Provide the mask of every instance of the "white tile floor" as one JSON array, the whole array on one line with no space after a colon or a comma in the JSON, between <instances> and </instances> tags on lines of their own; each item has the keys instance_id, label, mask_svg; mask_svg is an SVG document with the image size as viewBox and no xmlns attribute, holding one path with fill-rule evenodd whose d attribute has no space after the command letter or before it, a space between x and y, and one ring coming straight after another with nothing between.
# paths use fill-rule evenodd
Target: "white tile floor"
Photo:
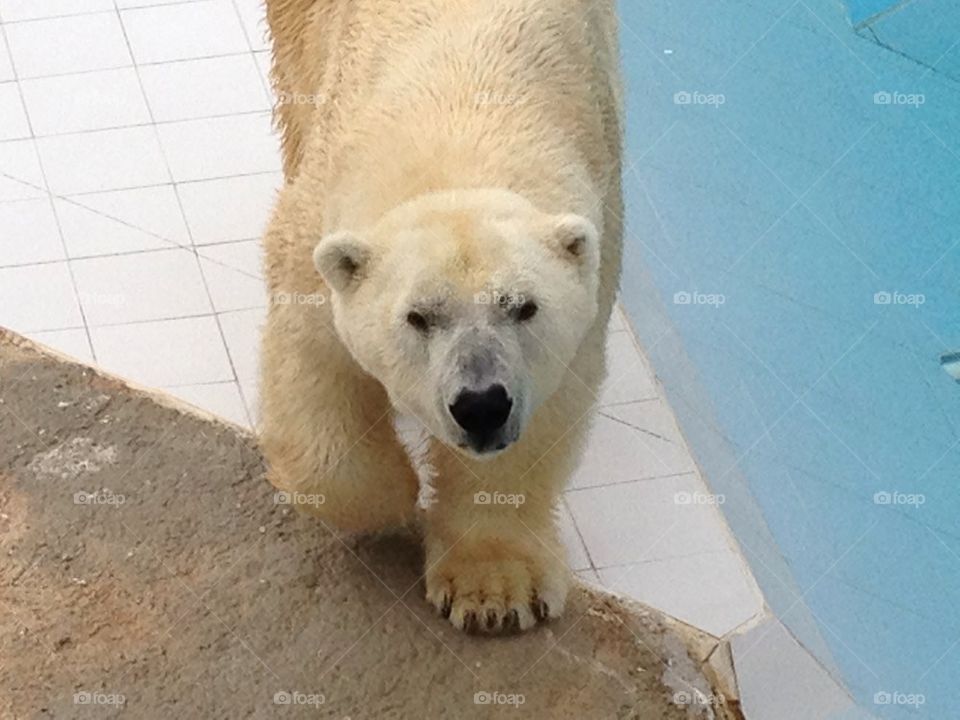
<instances>
[{"instance_id":1,"label":"white tile floor","mask_svg":"<svg viewBox=\"0 0 960 720\"><path fill-rule=\"evenodd\" d=\"M0 0L0 323L69 354L145 385L161 388L245 426L254 418L257 393L257 337L266 311L258 241L281 177L276 138L271 131L266 71L269 61L257 0ZM610 377L600 396L589 448L560 509L573 566L585 578L647 602L716 635L726 634L760 611L762 601L683 442L670 410L619 312L609 339Z\"/></svg>"}]
</instances>

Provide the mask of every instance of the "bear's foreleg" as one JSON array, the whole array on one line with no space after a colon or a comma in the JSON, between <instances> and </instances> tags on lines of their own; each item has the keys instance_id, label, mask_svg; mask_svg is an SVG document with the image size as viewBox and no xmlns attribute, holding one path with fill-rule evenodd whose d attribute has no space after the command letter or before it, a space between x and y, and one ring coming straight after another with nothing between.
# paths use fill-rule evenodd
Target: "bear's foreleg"
<instances>
[{"instance_id":1,"label":"bear's foreleg","mask_svg":"<svg viewBox=\"0 0 960 720\"><path fill-rule=\"evenodd\" d=\"M418 482L408 457L393 429L391 407L382 385L362 372L335 334L328 308L274 304L271 308L263 340L261 443L272 484L286 493L284 500L295 504L344 531L360 533L391 529L410 524L414 518Z\"/></svg>"}]
</instances>

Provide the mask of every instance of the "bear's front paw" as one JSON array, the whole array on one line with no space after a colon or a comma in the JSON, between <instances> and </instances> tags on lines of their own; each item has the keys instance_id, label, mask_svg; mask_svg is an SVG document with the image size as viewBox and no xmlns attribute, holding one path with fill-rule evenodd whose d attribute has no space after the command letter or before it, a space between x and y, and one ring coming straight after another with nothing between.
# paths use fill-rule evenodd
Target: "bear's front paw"
<instances>
[{"instance_id":1,"label":"bear's front paw","mask_svg":"<svg viewBox=\"0 0 960 720\"><path fill-rule=\"evenodd\" d=\"M513 556L501 547L488 553L474 552L459 553L441 557L426 573L427 600L457 628L471 634L509 634L529 629L538 622L557 617L562 613L570 582L569 571L561 560L547 553L536 557Z\"/></svg>"}]
</instances>

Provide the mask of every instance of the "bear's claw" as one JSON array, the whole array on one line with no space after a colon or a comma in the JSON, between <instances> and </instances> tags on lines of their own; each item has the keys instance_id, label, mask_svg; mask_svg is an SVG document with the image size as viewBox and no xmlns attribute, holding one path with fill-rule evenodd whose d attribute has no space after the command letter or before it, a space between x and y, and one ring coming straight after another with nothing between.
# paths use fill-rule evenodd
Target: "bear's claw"
<instances>
[{"instance_id":1,"label":"bear's claw","mask_svg":"<svg viewBox=\"0 0 960 720\"><path fill-rule=\"evenodd\" d=\"M568 583L566 571L562 566L546 563L533 571L529 562L475 561L454 566L452 558L448 558L438 567L427 572L427 598L440 615L468 634L495 635L509 635L524 631L558 616L562 613Z\"/></svg>"}]
</instances>

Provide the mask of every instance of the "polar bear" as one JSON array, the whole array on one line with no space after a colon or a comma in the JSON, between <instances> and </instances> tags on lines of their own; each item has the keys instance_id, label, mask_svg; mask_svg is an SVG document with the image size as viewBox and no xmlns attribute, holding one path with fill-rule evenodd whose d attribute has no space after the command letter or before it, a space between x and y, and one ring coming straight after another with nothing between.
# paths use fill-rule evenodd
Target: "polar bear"
<instances>
[{"instance_id":1,"label":"polar bear","mask_svg":"<svg viewBox=\"0 0 960 720\"><path fill-rule=\"evenodd\" d=\"M264 240L266 274L272 299L262 346L261 440L271 479L335 532L365 533L407 525L420 527L424 542L426 598L459 629L493 635L523 630L562 613L570 579L556 524L556 503L576 463L604 371L605 334L619 278L622 225L620 84L614 0L267 0L267 14L274 45L272 79L277 96L286 179ZM415 414L429 431L427 456L434 472L432 503L417 509L418 477L392 426L394 411Z\"/></svg>"}]
</instances>

